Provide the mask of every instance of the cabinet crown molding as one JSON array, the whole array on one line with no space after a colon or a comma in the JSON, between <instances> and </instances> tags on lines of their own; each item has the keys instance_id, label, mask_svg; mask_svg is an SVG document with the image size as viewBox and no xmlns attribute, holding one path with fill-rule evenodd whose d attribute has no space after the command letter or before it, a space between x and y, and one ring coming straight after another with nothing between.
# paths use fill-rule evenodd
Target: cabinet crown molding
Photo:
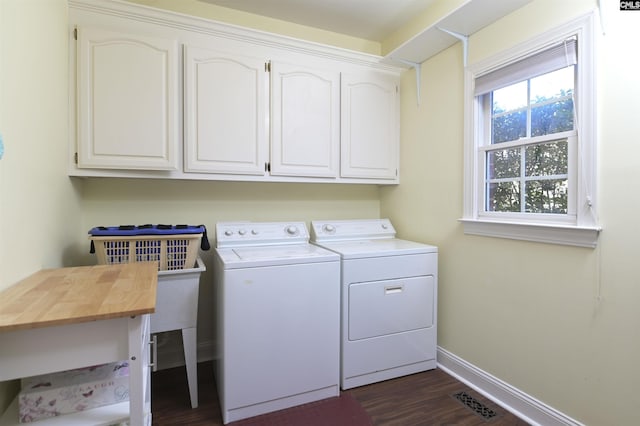
<instances>
[{"instance_id":1,"label":"cabinet crown molding","mask_svg":"<svg viewBox=\"0 0 640 426\"><path fill-rule=\"evenodd\" d=\"M306 55L352 63L356 65L373 67L380 70L396 73L402 72L405 68L384 61L382 56L365 53L300 39L204 18L118 0L68 0L69 8L74 9L119 17L163 26L208 35L270 47L279 48Z\"/></svg>"}]
</instances>

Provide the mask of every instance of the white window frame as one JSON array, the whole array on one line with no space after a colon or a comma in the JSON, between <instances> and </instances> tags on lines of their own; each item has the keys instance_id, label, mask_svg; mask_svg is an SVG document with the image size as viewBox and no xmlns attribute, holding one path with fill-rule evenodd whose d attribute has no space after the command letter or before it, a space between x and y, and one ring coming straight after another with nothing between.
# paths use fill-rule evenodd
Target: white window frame
<instances>
[{"instance_id":1,"label":"white window frame","mask_svg":"<svg viewBox=\"0 0 640 426\"><path fill-rule=\"evenodd\" d=\"M465 234L469 234L595 248L600 230L596 213L596 169L597 111L596 104L594 14L589 13L544 34L470 66L465 69L465 107L464 192L463 216L460 220L463 224ZM575 173L568 178L575 198L569 203L575 203L575 214L566 215L519 213L486 214L484 204L484 189L485 157L483 147L484 127L480 99L474 95L476 78L541 51L572 36L576 36L578 41L578 60L574 104L576 115L575 125L578 139L575 149L573 169Z\"/></svg>"}]
</instances>

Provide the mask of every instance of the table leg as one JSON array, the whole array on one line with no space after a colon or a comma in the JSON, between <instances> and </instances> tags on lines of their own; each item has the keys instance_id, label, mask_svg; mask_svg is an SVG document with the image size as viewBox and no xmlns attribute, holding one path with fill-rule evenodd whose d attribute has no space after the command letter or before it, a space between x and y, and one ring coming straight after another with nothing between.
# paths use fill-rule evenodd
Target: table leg
<instances>
[{"instance_id":1,"label":"table leg","mask_svg":"<svg viewBox=\"0 0 640 426\"><path fill-rule=\"evenodd\" d=\"M182 329L183 345L187 375L191 404L192 408L198 408L198 394L197 371L197 328L192 328Z\"/></svg>"}]
</instances>

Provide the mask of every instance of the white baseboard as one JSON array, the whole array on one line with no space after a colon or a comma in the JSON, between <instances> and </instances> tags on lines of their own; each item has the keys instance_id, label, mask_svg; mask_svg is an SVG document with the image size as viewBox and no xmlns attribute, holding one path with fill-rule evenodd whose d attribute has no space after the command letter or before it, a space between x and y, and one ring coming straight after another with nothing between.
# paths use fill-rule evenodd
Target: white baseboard
<instances>
[{"instance_id":1,"label":"white baseboard","mask_svg":"<svg viewBox=\"0 0 640 426\"><path fill-rule=\"evenodd\" d=\"M533 425L556 426L584 426L583 424L567 416L527 394L495 377L442 348L438 347L437 355L438 367L444 371L475 390L518 417Z\"/></svg>"}]
</instances>

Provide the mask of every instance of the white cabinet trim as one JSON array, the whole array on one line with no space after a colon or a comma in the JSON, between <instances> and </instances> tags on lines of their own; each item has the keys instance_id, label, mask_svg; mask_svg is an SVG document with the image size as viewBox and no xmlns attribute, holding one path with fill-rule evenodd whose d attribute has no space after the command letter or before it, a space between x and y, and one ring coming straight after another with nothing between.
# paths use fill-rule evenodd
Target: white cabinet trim
<instances>
[{"instance_id":1,"label":"white cabinet trim","mask_svg":"<svg viewBox=\"0 0 640 426\"><path fill-rule=\"evenodd\" d=\"M397 72L401 69L398 66L381 62L382 56L353 51L342 48L330 46L315 42L299 40L294 38L238 26L208 19L166 11L146 6L115 0L69 0L69 8L81 10L159 25L177 29L241 41L265 47L274 47L280 49L285 49L306 55L311 55L321 58L337 60L358 65L371 66L392 72Z\"/></svg>"}]
</instances>

